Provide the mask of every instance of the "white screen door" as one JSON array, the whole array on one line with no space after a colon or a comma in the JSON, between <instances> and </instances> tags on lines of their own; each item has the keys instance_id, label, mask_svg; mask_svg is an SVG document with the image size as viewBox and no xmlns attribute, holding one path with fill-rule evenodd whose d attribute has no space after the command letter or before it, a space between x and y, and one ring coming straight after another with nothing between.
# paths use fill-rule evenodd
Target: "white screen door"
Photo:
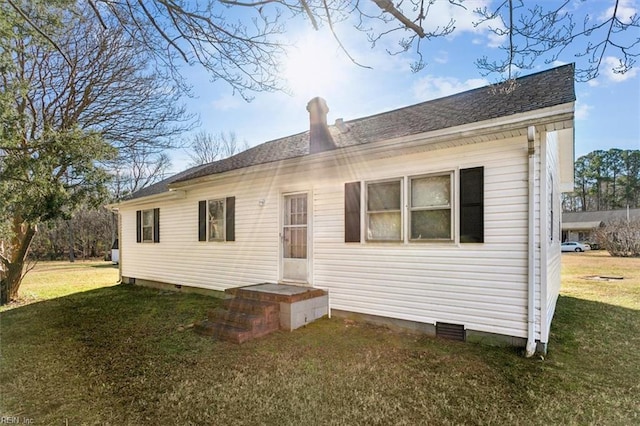
<instances>
[{"instance_id":1,"label":"white screen door","mask_svg":"<svg viewBox=\"0 0 640 426\"><path fill-rule=\"evenodd\" d=\"M306 193L284 195L284 198L282 240L283 244L282 255L282 279L285 281L308 282L308 206Z\"/></svg>"}]
</instances>

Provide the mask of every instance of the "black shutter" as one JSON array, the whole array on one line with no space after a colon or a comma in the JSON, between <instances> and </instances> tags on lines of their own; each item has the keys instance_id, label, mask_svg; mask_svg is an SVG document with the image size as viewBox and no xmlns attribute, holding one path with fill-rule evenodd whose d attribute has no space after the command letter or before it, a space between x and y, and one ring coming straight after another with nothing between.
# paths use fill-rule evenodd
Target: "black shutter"
<instances>
[{"instance_id":1,"label":"black shutter","mask_svg":"<svg viewBox=\"0 0 640 426\"><path fill-rule=\"evenodd\" d=\"M235 197L226 197L226 211L225 224L226 228L225 231L225 235L226 241L235 241Z\"/></svg>"},{"instance_id":2,"label":"black shutter","mask_svg":"<svg viewBox=\"0 0 640 426\"><path fill-rule=\"evenodd\" d=\"M206 214L207 216L207 211L206 201L199 201L198 227L198 241L207 241L206 235L207 231L207 221Z\"/></svg>"},{"instance_id":3,"label":"black shutter","mask_svg":"<svg viewBox=\"0 0 640 426\"><path fill-rule=\"evenodd\" d=\"M477 243L484 242L484 167L475 167L477 168L464 169L460 170L460 242L465 243Z\"/></svg>"},{"instance_id":4,"label":"black shutter","mask_svg":"<svg viewBox=\"0 0 640 426\"><path fill-rule=\"evenodd\" d=\"M153 211L154 226L153 227L153 239L154 243L159 243L160 241L160 231L159 227L160 221L159 215L160 217L160 209L156 207Z\"/></svg>"},{"instance_id":5,"label":"black shutter","mask_svg":"<svg viewBox=\"0 0 640 426\"><path fill-rule=\"evenodd\" d=\"M345 242L361 242L361 186L360 182L352 182L350 183L345 183Z\"/></svg>"},{"instance_id":6,"label":"black shutter","mask_svg":"<svg viewBox=\"0 0 640 426\"><path fill-rule=\"evenodd\" d=\"M136 242L141 244L142 240L142 212L143 211L140 210L136 211Z\"/></svg>"}]
</instances>

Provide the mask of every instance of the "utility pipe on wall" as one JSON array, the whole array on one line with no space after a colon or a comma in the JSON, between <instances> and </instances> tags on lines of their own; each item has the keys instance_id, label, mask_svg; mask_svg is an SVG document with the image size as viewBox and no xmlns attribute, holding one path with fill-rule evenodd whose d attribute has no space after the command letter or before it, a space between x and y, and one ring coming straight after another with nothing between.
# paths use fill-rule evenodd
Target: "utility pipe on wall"
<instances>
[{"instance_id":1,"label":"utility pipe on wall","mask_svg":"<svg viewBox=\"0 0 640 426\"><path fill-rule=\"evenodd\" d=\"M535 142L536 130L535 126L529 126L527 130L528 150L528 247L528 306L527 311L528 321L526 351L525 356L530 357L534 355L536 347L535 334L535 299L536 243L537 243L535 231L535 159L536 151Z\"/></svg>"}]
</instances>

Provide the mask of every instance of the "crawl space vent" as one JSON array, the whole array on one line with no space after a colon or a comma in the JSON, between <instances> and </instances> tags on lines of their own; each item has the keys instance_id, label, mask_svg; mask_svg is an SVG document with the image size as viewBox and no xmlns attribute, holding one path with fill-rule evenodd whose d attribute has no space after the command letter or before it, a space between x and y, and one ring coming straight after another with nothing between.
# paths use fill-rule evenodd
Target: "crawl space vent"
<instances>
[{"instance_id":1,"label":"crawl space vent","mask_svg":"<svg viewBox=\"0 0 640 426\"><path fill-rule=\"evenodd\" d=\"M465 330L463 325L454 324L438 322L436 324L436 336L451 340L465 341L466 337Z\"/></svg>"}]
</instances>

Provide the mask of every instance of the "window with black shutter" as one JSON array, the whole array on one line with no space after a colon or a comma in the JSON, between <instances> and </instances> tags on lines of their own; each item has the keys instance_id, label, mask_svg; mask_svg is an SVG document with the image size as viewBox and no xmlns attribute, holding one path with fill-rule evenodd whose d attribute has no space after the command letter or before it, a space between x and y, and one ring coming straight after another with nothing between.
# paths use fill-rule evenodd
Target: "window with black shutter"
<instances>
[{"instance_id":1,"label":"window with black shutter","mask_svg":"<svg viewBox=\"0 0 640 426\"><path fill-rule=\"evenodd\" d=\"M198 241L235 241L235 197L228 197L226 198L206 200L199 201L198 208Z\"/></svg>"},{"instance_id":2,"label":"window with black shutter","mask_svg":"<svg viewBox=\"0 0 640 426\"><path fill-rule=\"evenodd\" d=\"M141 243L160 243L160 208L153 208L155 209L141 210L136 211L136 242Z\"/></svg>"}]
</instances>

